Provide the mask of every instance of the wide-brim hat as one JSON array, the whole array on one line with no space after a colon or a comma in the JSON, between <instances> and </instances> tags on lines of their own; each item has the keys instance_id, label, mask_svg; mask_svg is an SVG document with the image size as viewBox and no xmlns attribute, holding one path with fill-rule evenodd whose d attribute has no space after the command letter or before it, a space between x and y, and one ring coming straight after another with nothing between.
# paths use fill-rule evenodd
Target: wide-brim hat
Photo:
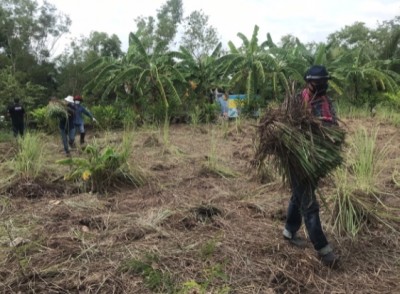
<instances>
[{"instance_id":1,"label":"wide-brim hat","mask_svg":"<svg viewBox=\"0 0 400 294\"><path fill-rule=\"evenodd\" d=\"M311 80L326 80L330 79L330 76L328 72L324 66L320 65L312 65L307 71L304 77L304 78L306 81Z\"/></svg>"},{"instance_id":2,"label":"wide-brim hat","mask_svg":"<svg viewBox=\"0 0 400 294\"><path fill-rule=\"evenodd\" d=\"M70 95L65 98L63 99L66 101L71 103L75 103L74 102L73 96Z\"/></svg>"}]
</instances>

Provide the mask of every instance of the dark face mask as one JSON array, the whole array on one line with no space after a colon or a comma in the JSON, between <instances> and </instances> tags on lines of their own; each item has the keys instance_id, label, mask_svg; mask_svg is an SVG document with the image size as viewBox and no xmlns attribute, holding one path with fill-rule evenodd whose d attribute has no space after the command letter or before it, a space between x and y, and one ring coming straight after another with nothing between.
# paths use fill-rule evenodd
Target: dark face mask
<instances>
[{"instance_id":1,"label":"dark face mask","mask_svg":"<svg viewBox=\"0 0 400 294\"><path fill-rule=\"evenodd\" d=\"M310 89L314 94L321 96L326 94L328 88L328 84L327 80L314 80L316 81L309 81Z\"/></svg>"}]
</instances>

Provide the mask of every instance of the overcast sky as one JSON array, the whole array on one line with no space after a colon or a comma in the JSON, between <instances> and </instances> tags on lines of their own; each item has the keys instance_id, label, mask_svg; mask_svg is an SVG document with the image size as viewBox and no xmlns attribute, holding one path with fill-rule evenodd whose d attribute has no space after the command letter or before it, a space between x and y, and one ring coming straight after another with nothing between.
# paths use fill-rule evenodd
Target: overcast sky
<instances>
[{"instance_id":1,"label":"overcast sky","mask_svg":"<svg viewBox=\"0 0 400 294\"><path fill-rule=\"evenodd\" d=\"M305 1L293 0L183 0L184 16L188 16L193 10L202 10L209 18L209 24L217 30L225 46L229 40L238 45L242 43L236 34L240 32L250 38L256 23L260 28L258 39L264 42L269 31L275 43L279 43L281 36L291 34L299 38L302 42L325 41L328 35L358 21L364 22L369 28L375 28L378 22L391 19L400 14L400 0L309 0ZM129 32L136 30L134 19L139 16L156 16L157 11L167 0L47 0L56 6L58 10L70 16L72 22L69 35L64 37L63 42L59 45L67 43L69 38L89 35L91 31L105 32L118 35L122 43L122 49L126 51Z\"/></svg>"}]
</instances>

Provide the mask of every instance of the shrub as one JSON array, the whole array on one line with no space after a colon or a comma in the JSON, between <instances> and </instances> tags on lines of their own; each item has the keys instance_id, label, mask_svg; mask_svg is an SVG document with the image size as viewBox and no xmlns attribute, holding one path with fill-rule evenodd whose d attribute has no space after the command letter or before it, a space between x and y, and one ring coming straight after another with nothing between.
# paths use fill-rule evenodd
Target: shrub
<instances>
[{"instance_id":1,"label":"shrub","mask_svg":"<svg viewBox=\"0 0 400 294\"><path fill-rule=\"evenodd\" d=\"M58 164L67 165L71 166L71 171L65 175L65 180L77 180L90 185L85 185L85 187L90 186L90 191L97 192L107 192L109 188L118 186L120 184L130 184L137 186L144 184L145 180L143 173L138 168L132 169L128 164L128 159L130 154L131 138L125 134L122 146L120 150L109 146L103 149L95 142L94 144L87 145L84 151L88 156L85 158L69 158L57 161Z\"/></svg>"},{"instance_id":2,"label":"shrub","mask_svg":"<svg viewBox=\"0 0 400 294\"><path fill-rule=\"evenodd\" d=\"M122 127L136 125L138 116L131 108L123 106L124 105L118 106L109 105L105 106L94 106L91 108L91 112L98 122L100 128L107 130L115 128L120 128Z\"/></svg>"},{"instance_id":3,"label":"shrub","mask_svg":"<svg viewBox=\"0 0 400 294\"><path fill-rule=\"evenodd\" d=\"M337 170L335 174L336 191L333 197L334 206L333 219L334 228L338 231L354 237L364 228L369 224L379 222L385 226L393 229L392 222L400 219L394 211L397 209L386 206L383 202L379 191L377 179L387 162L389 141L383 148L378 149L376 144L377 140L378 130L373 130L369 133L365 129L361 129L353 136L347 156L347 165Z\"/></svg>"},{"instance_id":4,"label":"shrub","mask_svg":"<svg viewBox=\"0 0 400 294\"><path fill-rule=\"evenodd\" d=\"M20 177L33 180L38 176L43 169L44 165L43 140L40 135L36 133L26 132L24 136L18 138L18 150L16 155L13 161L13 168L17 175Z\"/></svg>"}]
</instances>

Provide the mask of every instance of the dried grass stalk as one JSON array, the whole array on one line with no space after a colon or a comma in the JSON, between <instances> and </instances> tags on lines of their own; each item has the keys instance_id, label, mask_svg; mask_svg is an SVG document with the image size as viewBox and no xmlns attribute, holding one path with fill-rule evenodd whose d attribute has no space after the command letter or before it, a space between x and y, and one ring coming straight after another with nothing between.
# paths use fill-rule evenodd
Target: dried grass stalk
<instances>
[{"instance_id":1,"label":"dried grass stalk","mask_svg":"<svg viewBox=\"0 0 400 294\"><path fill-rule=\"evenodd\" d=\"M342 148L345 138L345 131L337 125L327 125L313 115L306 107L298 95L287 95L283 104L276 108L268 108L257 127L257 142L255 158L255 162L258 163L270 158L277 169L283 177L284 181L290 181L290 175L294 176L300 181L315 184L318 180L331 172L342 163L343 159L342 154Z\"/></svg>"},{"instance_id":2,"label":"dried grass stalk","mask_svg":"<svg viewBox=\"0 0 400 294\"><path fill-rule=\"evenodd\" d=\"M67 107L65 103L61 100L57 100L53 99L55 100L51 100L47 106L47 114L49 118L54 119L59 119L64 117L67 118L68 116Z\"/></svg>"}]
</instances>

